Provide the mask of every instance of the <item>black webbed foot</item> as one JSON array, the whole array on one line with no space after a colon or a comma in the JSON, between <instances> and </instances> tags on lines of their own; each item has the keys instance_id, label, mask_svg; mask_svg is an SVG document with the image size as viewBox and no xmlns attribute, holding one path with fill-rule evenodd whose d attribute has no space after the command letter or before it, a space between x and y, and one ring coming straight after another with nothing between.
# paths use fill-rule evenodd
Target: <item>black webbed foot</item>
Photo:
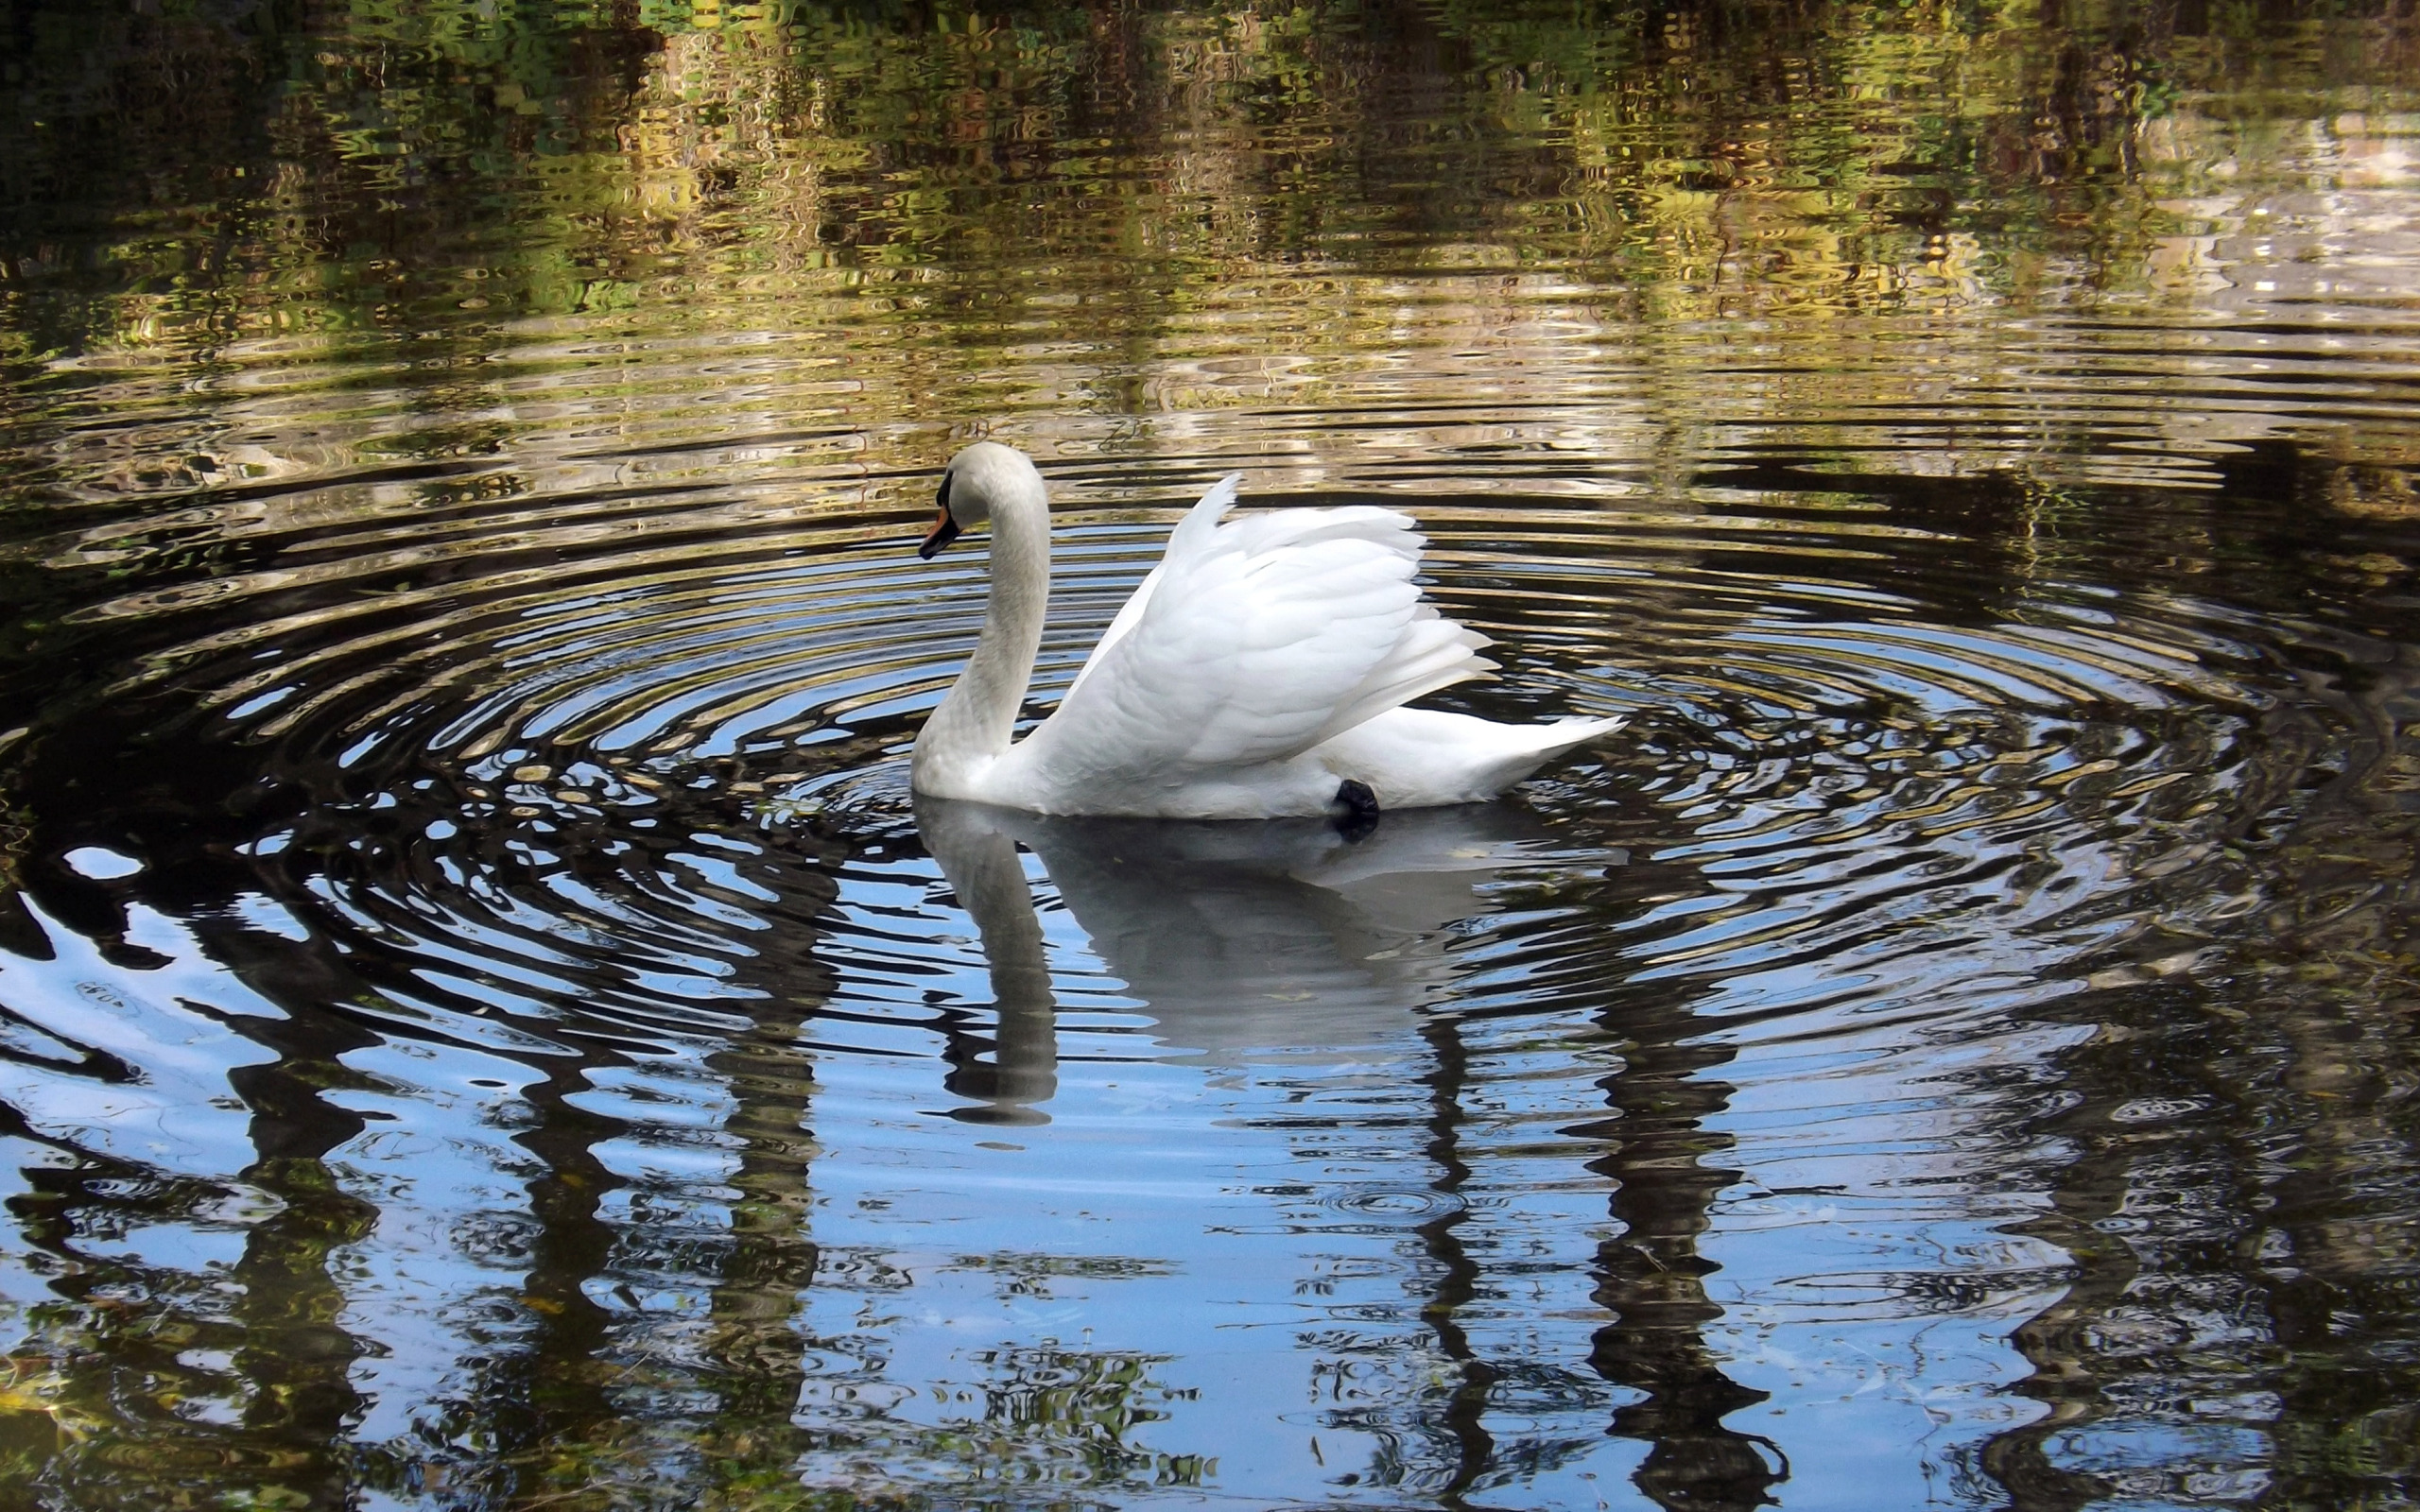
<instances>
[{"instance_id":1,"label":"black webbed foot","mask_svg":"<svg viewBox=\"0 0 2420 1512\"><path fill-rule=\"evenodd\" d=\"M1380 811L1374 793L1367 784L1356 780L1345 780L1340 785L1331 806L1331 822L1341 837L1349 843L1361 841L1374 831L1379 822Z\"/></svg>"}]
</instances>

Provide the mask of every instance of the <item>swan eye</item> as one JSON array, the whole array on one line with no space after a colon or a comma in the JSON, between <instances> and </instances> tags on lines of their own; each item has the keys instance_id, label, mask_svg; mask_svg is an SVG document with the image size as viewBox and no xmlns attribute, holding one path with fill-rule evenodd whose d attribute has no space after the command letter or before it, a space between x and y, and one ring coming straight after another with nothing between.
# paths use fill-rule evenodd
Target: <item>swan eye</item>
<instances>
[{"instance_id":1,"label":"swan eye","mask_svg":"<svg viewBox=\"0 0 2420 1512\"><path fill-rule=\"evenodd\" d=\"M936 499L937 507L943 511L947 511L949 507L949 498L954 473L949 471L945 471L937 490Z\"/></svg>"}]
</instances>

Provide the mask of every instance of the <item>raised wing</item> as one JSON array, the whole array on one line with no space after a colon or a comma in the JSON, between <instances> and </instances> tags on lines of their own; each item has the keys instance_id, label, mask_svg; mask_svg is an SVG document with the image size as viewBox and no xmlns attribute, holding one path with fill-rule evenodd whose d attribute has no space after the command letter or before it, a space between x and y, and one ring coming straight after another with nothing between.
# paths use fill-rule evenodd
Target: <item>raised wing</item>
<instances>
[{"instance_id":1,"label":"raised wing","mask_svg":"<svg viewBox=\"0 0 2420 1512\"><path fill-rule=\"evenodd\" d=\"M1487 668L1472 652L1484 641L1423 606L1413 577L1423 542L1408 517L1375 507L1279 511L1219 525L1236 493L1233 476L1212 489L1172 533L1164 559L1121 611L1055 713L1027 740L1028 756L1064 775L1185 774L1282 760L1404 700Z\"/></svg>"},{"instance_id":2,"label":"raised wing","mask_svg":"<svg viewBox=\"0 0 2420 1512\"><path fill-rule=\"evenodd\" d=\"M1152 569L1120 609L1070 685L1066 697L1072 696L1104 661L1106 654L1133 628L1153 596L1165 574L1167 554L1175 546L1172 536L1169 548L1164 549L1164 561ZM1187 520L1207 510L1213 524L1233 505L1238 493L1241 473L1230 473L1217 482L1188 513Z\"/></svg>"}]
</instances>

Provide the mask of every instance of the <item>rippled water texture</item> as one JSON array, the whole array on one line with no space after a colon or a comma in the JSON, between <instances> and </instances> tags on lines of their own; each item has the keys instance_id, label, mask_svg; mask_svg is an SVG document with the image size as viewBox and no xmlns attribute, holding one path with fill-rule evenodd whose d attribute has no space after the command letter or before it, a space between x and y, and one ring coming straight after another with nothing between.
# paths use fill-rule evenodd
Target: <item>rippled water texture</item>
<instances>
[{"instance_id":1,"label":"rippled water texture","mask_svg":"<svg viewBox=\"0 0 2420 1512\"><path fill-rule=\"evenodd\" d=\"M0 1507L590 1509L630 1507L2374 1508L2420 1502L2420 1168L2413 916L2420 726L2420 23L2409 6L1830 6L988 10L295 0L26 0L0 9ZM1375 831L1044 819L912 799L904 757L980 622L981 542L917 561L939 463L985 434L1034 452L1056 492L1059 583L1032 707L1046 708L1197 491L1231 469L1262 506L1387 501L1422 521L1435 599L1496 640L1504 676L1437 701L1502 717L1630 712L1630 728L1487 807L1383 816Z\"/></svg>"}]
</instances>

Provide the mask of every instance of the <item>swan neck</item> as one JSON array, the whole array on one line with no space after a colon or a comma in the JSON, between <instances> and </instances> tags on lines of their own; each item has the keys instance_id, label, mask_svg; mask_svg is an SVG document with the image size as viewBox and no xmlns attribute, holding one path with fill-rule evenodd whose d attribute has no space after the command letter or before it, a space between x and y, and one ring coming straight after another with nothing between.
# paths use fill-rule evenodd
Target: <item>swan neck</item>
<instances>
[{"instance_id":1,"label":"swan neck","mask_svg":"<svg viewBox=\"0 0 2420 1512\"><path fill-rule=\"evenodd\" d=\"M987 615L971 661L918 738L915 755L916 785L922 790L946 796L978 796L968 786L989 764L1007 751L1028 689L1046 613L1050 566L1047 503L1037 489L1010 490L992 504Z\"/></svg>"}]
</instances>

